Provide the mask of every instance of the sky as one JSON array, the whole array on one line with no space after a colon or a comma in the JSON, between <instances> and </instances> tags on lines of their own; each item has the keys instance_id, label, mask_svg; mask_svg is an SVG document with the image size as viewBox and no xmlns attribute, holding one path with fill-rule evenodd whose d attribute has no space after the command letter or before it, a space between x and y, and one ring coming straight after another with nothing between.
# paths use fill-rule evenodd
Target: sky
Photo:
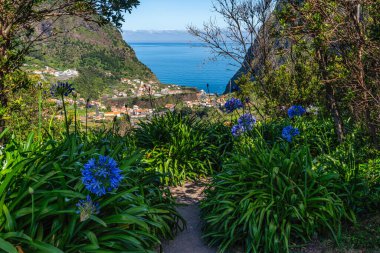
<instances>
[{"instance_id":1,"label":"sky","mask_svg":"<svg viewBox=\"0 0 380 253\"><path fill-rule=\"evenodd\" d=\"M141 0L140 5L129 14L125 14L125 22L123 26L123 30L186 30L188 25L194 25L201 27L204 21L210 20L210 17L216 18L216 14L212 12L212 0Z\"/></svg>"}]
</instances>

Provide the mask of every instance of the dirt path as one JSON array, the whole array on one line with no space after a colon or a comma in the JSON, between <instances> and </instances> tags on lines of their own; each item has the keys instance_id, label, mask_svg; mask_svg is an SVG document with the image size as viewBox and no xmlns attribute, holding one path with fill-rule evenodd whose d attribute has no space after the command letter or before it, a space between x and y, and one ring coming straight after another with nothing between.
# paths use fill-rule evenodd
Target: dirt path
<instances>
[{"instance_id":1,"label":"dirt path","mask_svg":"<svg viewBox=\"0 0 380 253\"><path fill-rule=\"evenodd\" d=\"M190 182L181 187L172 188L171 190L173 195L177 198L177 202L184 205L178 207L178 210L183 217L187 223L187 229L177 235L177 236L174 240L163 243L163 253L216 253L216 250L208 247L204 242L201 237L201 227L200 212L198 204L202 197L201 193L203 192L205 182L201 182L197 183Z\"/></svg>"}]
</instances>

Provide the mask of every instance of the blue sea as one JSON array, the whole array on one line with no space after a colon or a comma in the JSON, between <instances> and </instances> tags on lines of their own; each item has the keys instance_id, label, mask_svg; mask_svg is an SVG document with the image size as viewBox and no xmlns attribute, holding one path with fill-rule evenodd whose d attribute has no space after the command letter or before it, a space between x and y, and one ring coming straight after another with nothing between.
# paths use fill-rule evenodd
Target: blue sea
<instances>
[{"instance_id":1,"label":"blue sea","mask_svg":"<svg viewBox=\"0 0 380 253\"><path fill-rule=\"evenodd\" d=\"M199 43L130 43L136 54L139 60L149 67L162 83L167 84L174 84L192 87L207 91L207 82L209 85L209 92L221 94L223 93L230 79L237 71L239 67L231 65L232 61L221 58L214 59L210 49L203 44Z\"/></svg>"}]
</instances>

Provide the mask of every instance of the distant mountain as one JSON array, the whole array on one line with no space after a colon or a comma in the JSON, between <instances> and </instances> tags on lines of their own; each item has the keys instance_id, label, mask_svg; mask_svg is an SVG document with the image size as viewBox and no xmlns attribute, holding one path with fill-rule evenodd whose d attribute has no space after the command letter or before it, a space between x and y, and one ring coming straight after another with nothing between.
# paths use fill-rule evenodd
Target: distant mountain
<instances>
[{"instance_id":1,"label":"distant mountain","mask_svg":"<svg viewBox=\"0 0 380 253\"><path fill-rule=\"evenodd\" d=\"M176 30L159 30L161 31L153 30L138 30L134 31L128 30L123 31L123 39L129 43L186 43L199 42L196 37L193 36L186 31Z\"/></svg>"},{"instance_id":2,"label":"distant mountain","mask_svg":"<svg viewBox=\"0 0 380 253\"><path fill-rule=\"evenodd\" d=\"M58 20L52 24L51 21L45 21L38 26L37 30L50 34L56 32L60 32L60 34L53 36L43 43L36 46L28 58L27 65L34 71L45 68L45 66L58 70L62 70L73 69L78 71L79 77L73 80L77 90L84 96L98 97L108 90L115 88L121 89L128 84L122 83L120 79L139 79L147 81L157 81L157 79L150 69L140 62L137 58L133 49L124 41L120 31L110 24L100 27L94 23L90 23L74 17L67 17Z\"/></svg>"}]
</instances>

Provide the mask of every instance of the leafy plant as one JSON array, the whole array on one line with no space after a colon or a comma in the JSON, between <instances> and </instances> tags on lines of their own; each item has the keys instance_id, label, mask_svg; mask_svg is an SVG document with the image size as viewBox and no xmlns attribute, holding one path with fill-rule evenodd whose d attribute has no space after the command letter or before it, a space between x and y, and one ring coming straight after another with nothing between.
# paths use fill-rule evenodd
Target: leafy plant
<instances>
[{"instance_id":1,"label":"leafy plant","mask_svg":"<svg viewBox=\"0 0 380 253\"><path fill-rule=\"evenodd\" d=\"M340 182L337 184L342 187L336 192L339 193L347 206L359 214L367 213L380 208L380 158L370 159L367 158L365 162L359 162L364 158L357 157L359 152L349 140L346 143L339 146L332 153L318 157L318 165L320 170L325 171L333 171L338 173Z\"/></svg>"},{"instance_id":2,"label":"leafy plant","mask_svg":"<svg viewBox=\"0 0 380 253\"><path fill-rule=\"evenodd\" d=\"M0 204L1 208L0 217L0 249L10 252L17 252L17 248L25 252L149 252L160 243L162 238L173 238L176 231L181 230L184 222L175 209L175 204L168 189L159 186L160 179L159 175L150 173L136 166L141 155L136 153L125 152L126 148L123 138L119 138L119 145L113 145L113 149L104 148L96 142L86 141L79 145L79 137L72 136L61 142L50 140L41 145L34 143L32 134L26 143L8 143L1 157L3 168L0 177ZM116 159L123 174L123 180L117 190L101 197L94 197L93 202L98 203L99 213L88 213L86 219L81 219L82 213L78 214L77 203L84 203L88 193L82 183L81 172L84 163L98 154L111 156ZM114 136L111 141L115 142L118 138Z\"/></svg>"},{"instance_id":3,"label":"leafy plant","mask_svg":"<svg viewBox=\"0 0 380 253\"><path fill-rule=\"evenodd\" d=\"M236 149L231 158L224 164L222 172L214 176L213 180L206 192L206 197L201 205L202 217L204 221L204 238L213 246L218 246L221 253L235 246L243 246L245 252L288 252L293 243L301 241L306 242L316 234L330 232L337 241L339 238L341 218L345 213L343 202L334 192L329 190L333 185L338 176L331 173L322 175L313 170L312 159L308 148L304 146L292 149L286 142L276 143L270 148L262 138L251 139L246 137L243 145L236 145Z\"/></svg>"},{"instance_id":4,"label":"leafy plant","mask_svg":"<svg viewBox=\"0 0 380 253\"><path fill-rule=\"evenodd\" d=\"M171 184L175 185L183 183L187 179L195 179L204 176L211 175L220 163L221 157L224 152L229 147L230 139L226 134L226 129L221 130L222 126L218 125L209 125L191 116L186 116L176 113L169 113L162 116L156 116L149 122L143 122L136 131L137 145L146 150L144 161L148 169L162 173L166 184ZM224 132L224 134L218 135L219 132Z\"/></svg>"},{"instance_id":5,"label":"leafy plant","mask_svg":"<svg viewBox=\"0 0 380 253\"><path fill-rule=\"evenodd\" d=\"M305 145L309 147L312 156L316 157L323 154L328 154L336 148L338 144L335 140L336 137L333 128L332 120L324 118L322 115L308 115L310 116L299 118L297 117L293 119L275 119L264 122L260 122L257 126L260 134L254 131L250 133L252 137L258 137L262 136L268 144L272 145L279 140L283 130L286 126L291 125L299 130L299 134L293 142L295 146Z\"/></svg>"}]
</instances>

